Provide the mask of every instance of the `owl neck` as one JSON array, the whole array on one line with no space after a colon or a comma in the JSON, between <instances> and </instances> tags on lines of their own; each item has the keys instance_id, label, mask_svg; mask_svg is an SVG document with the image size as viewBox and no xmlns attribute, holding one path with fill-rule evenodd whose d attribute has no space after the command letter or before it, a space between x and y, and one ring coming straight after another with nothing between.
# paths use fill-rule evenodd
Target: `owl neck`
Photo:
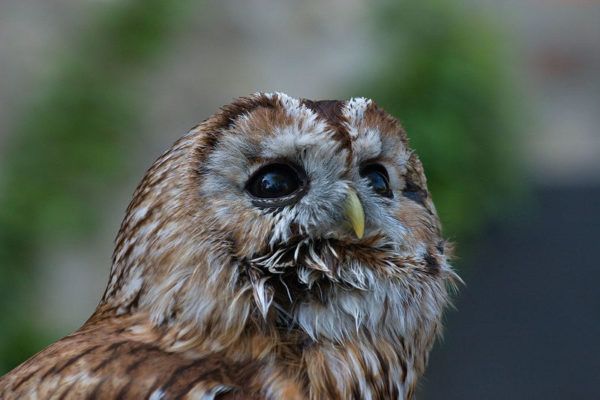
<instances>
[{"instance_id":1,"label":"owl neck","mask_svg":"<svg viewBox=\"0 0 600 400\"><path fill-rule=\"evenodd\" d=\"M331 399L371 399L376 400L399 399L413 399L417 380L423 371L427 352L420 352L416 344L400 338L380 337L365 334L337 343L326 340L309 341L305 336L297 333L282 333L272 329L262 329L253 324L244 327L242 331L217 333L209 335L195 327L178 324L168 327L158 327L151 323L147 314L139 312L116 317L109 309L101 308L86 324L84 330L103 325L108 319L113 327L124 326L123 333L127 338L148 343L170 353L180 353L187 359L201 359L217 352L227 366L227 359L237 365L251 365L258 366L250 386L267 398L278 398L294 400L308 399L312 400ZM236 340L231 340L232 336L237 336Z\"/></svg>"},{"instance_id":2,"label":"owl neck","mask_svg":"<svg viewBox=\"0 0 600 400\"><path fill-rule=\"evenodd\" d=\"M361 330L341 341L336 341L325 338L311 338L301 331L267 324L249 313L243 318L224 309L210 314L220 316L200 325L195 322L176 323L172 321L159 327L152 320L152 315L142 310L133 310L117 318L135 318L143 323L156 339L151 339L154 343L159 342L165 351L183 353L188 357L200 357L217 352L234 361L251 364L257 362L265 366L265 377L259 377L271 391L284 393L292 385L303 395L297 398L322 399L327 398L354 399L413 399L417 380L424 370L430 345L434 339L425 342L400 336ZM273 376L287 377L273 381ZM108 312L115 317L115 308ZM232 315L241 318L232 322ZM237 311L244 315L243 306ZM254 300L247 297L246 302L250 303Z\"/></svg>"},{"instance_id":3,"label":"owl neck","mask_svg":"<svg viewBox=\"0 0 600 400\"><path fill-rule=\"evenodd\" d=\"M401 340L394 342L384 339L351 340L340 344L328 343L316 343L305 351L303 355L303 364L308 378L310 395L311 399L333 398L388 399L413 399L417 379L420 374L419 367L419 360L415 359L416 354Z\"/></svg>"}]
</instances>

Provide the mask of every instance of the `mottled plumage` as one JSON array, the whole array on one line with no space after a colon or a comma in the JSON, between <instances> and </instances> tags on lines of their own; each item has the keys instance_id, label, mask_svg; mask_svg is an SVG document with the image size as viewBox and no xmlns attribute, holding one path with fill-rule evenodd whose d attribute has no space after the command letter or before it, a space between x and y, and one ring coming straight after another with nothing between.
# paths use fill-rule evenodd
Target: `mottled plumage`
<instances>
[{"instance_id":1,"label":"mottled plumage","mask_svg":"<svg viewBox=\"0 0 600 400\"><path fill-rule=\"evenodd\" d=\"M441 236L440 225L427 188L422 166L399 123L369 100L360 98L343 101L308 101L277 94L257 94L236 100L190 131L153 164L135 192L118 235L108 287L95 313L80 330L48 347L0 379L0 399L24 398L279 399L410 399L427 363L428 353L441 330L442 311L448 302L448 289L459 279L447 264L449 248Z\"/></svg>"}]
</instances>

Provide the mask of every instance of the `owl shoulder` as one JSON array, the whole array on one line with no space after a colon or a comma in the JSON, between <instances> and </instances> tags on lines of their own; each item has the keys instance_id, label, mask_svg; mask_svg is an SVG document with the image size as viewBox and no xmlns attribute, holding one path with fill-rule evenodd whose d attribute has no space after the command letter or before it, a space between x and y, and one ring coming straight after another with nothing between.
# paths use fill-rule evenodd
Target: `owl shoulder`
<instances>
[{"instance_id":1,"label":"owl shoulder","mask_svg":"<svg viewBox=\"0 0 600 400\"><path fill-rule=\"evenodd\" d=\"M256 367L248 365L236 365L225 360L217 354L200 357L187 357L177 353L164 351L158 344L148 340L133 340L126 334L127 328L114 325L102 324L98 327L85 325L82 329L49 346L4 376L0 378L0 399L55 399L104 398L165 400L173 398L206 399L258 400L262 398L251 394L245 386Z\"/></svg>"}]
</instances>

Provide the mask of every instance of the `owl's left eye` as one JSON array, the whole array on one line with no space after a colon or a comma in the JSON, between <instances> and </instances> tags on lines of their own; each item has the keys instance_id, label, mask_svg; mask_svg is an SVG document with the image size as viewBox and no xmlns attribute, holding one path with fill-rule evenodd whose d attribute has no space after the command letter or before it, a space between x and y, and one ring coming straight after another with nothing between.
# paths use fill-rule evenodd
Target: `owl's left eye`
<instances>
[{"instance_id":1,"label":"owl's left eye","mask_svg":"<svg viewBox=\"0 0 600 400\"><path fill-rule=\"evenodd\" d=\"M390 187L389 176L385 167L380 164L371 164L361 168L360 175L368 180L370 185L374 192L384 197L393 198L393 193Z\"/></svg>"},{"instance_id":2,"label":"owl's left eye","mask_svg":"<svg viewBox=\"0 0 600 400\"><path fill-rule=\"evenodd\" d=\"M306 183L305 175L301 173L298 169L286 164L280 163L273 163L265 166L261 168L251 176L246 185L246 189L255 199L260 205L273 206L278 206L288 204L302 194Z\"/></svg>"}]
</instances>

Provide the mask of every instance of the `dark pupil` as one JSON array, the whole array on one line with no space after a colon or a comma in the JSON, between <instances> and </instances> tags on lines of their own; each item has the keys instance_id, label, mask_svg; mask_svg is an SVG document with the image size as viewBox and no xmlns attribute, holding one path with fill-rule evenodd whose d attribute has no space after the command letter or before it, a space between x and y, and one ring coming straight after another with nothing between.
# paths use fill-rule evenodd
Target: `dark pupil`
<instances>
[{"instance_id":1,"label":"dark pupil","mask_svg":"<svg viewBox=\"0 0 600 400\"><path fill-rule=\"evenodd\" d=\"M294 170L288 166L282 165L273 165L265 168L265 171L259 171L251 181L248 189L252 195L262 198L275 198L285 196L294 192L299 186L299 180Z\"/></svg>"},{"instance_id":2,"label":"dark pupil","mask_svg":"<svg viewBox=\"0 0 600 400\"><path fill-rule=\"evenodd\" d=\"M367 179L368 179L370 185L375 192L383 196L392 198L392 193L389 184L389 180L387 172L383 166L376 164L374 165L370 165L364 168L360 175Z\"/></svg>"},{"instance_id":3,"label":"dark pupil","mask_svg":"<svg viewBox=\"0 0 600 400\"><path fill-rule=\"evenodd\" d=\"M269 172L260 178L260 186L259 190L264 194L270 197L276 197L290 193L294 190L292 188L293 184L289 178L289 176L274 172Z\"/></svg>"},{"instance_id":4,"label":"dark pupil","mask_svg":"<svg viewBox=\"0 0 600 400\"><path fill-rule=\"evenodd\" d=\"M386 193L388 190L388 184L386 179L381 173L377 171L373 171L368 174L367 177L369 180L371 186L375 192L382 194Z\"/></svg>"}]
</instances>

